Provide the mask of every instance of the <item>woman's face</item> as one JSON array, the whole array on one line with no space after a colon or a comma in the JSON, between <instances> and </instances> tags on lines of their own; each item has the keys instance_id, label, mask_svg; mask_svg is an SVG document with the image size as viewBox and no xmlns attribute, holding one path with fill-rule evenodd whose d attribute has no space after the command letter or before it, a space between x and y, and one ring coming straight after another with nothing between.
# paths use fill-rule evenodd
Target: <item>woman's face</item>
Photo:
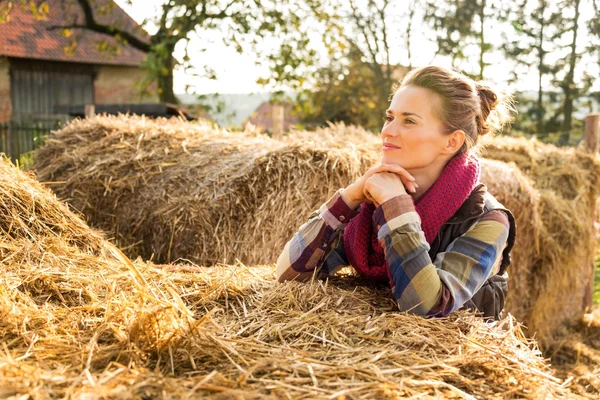
<instances>
[{"instance_id":1,"label":"woman's face","mask_svg":"<svg viewBox=\"0 0 600 400\"><path fill-rule=\"evenodd\" d=\"M396 164L409 171L425 168L435 162L447 158L447 154L444 150L447 144L447 137L442 130L442 123L436 116L435 109L440 106L440 99L432 92L424 88L408 85L402 87L396 92L386 113L386 119L381 132L383 147L382 163Z\"/></svg>"}]
</instances>

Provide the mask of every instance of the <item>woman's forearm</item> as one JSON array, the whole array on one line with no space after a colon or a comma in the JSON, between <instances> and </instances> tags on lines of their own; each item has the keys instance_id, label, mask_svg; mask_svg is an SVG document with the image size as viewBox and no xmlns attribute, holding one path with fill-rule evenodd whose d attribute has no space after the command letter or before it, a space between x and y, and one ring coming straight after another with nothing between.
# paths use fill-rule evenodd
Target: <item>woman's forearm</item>
<instances>
[{"instance_id":1,"label":"woman's forearm","mask_svg":"<svg viewBox=\"0 0 600 400\"><path fill-rule=\"evenodd\" d=\"M428 254L429 246L421 229L420 219L408 194L390 200L382 205L375 211L373 218L378 227L378 239L385 252L392 281L393 294L398 303L399 309L422 315L445 315L459 308L474 295L484 282L498 270L504 246L508 237L508 217L501 211L493 211L486 214L466 233L452 242L445 252L440 253L433 262Z\"/></svg>"},{"instance_id":2,"label":"woman's forearm","mask_svg":"<svg viewBox=\"0 0 600 400\"><path fill-rule=\"evenodd\" d=\"M333 249L336 241L349 221L359 213L347 205L342 196L342 190L338 190L319 210L312 215L306 223L302 225L285 246L277 261L276 268L276 276L279 281L292 280L308 280L323 266L327 256Z\"/></svg>"}]
</instances>

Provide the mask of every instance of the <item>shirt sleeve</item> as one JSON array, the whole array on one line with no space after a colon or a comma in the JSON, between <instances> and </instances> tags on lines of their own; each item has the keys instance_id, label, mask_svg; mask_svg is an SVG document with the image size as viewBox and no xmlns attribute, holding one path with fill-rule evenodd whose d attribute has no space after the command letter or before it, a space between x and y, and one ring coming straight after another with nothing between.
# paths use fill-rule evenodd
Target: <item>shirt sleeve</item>
<instances>
[{"instance_id":1,"label":"shirt sleeve","mask_svg":"<svg viewBox=\"0 0 600 400\"><path fill-rule=\"evenodd\" d=\"M509 230L508 216L502 210L494 210L485 214L464 234L453 241L444 252L440 253L432 261L428 253L430 247L421 228L421 220L415 209L411 195L400 195L385 202L376 209L373 218L378 228L378 240L384 250L390 271L392 290L400 310L422 315L437 316L446 315L458 309L477 292L487 279L499 270L503 250L507 242Z\"/></svg>"},{"instance_id":2,"label":"shirt sleeve","mask_svg":"<svg viewBox=\"0 0 600 400\"><path fill-rule=\"evenodd\" d=\"M332 197L310 216L307 222L301 226L284 248L277 261L276 268L276 276L279 281L292 280L305 280L309 279L322 268L328 255L332 252L342 236L344 229L352 218L358 215L358 208L354 210L347 205L341 195L343 189L339 189Z\"/></svg>"}]
</instances>

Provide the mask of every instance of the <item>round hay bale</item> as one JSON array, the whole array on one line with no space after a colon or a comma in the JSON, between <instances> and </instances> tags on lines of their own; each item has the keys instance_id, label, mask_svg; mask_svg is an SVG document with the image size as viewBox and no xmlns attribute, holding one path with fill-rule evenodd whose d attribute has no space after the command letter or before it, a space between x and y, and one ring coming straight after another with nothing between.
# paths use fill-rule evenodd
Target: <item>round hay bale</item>
<instances>
[{"instance_id":1,"label":"round hay bale","mask_svg":"<svg viewBox=\"0 0 600 400\"><path fill-rule=\"evenodd\" d=\"M482 170L481 181L486 184L490 193L500 202L514 214L517 225L517 238L511 256L511 264L508 270L509 278L509 291L506 306L506 310L516 316L519 321L527 321L526 325L535 331L536 327L530 326L532 305L537 301L532 290L535 285L536 276L531 274L531 266L539 259L540 245L539 240L543 228L539 210L539 192L533 188L529 179L515 166L498 161L482 159Z\"/></svg>"}]
</instances>

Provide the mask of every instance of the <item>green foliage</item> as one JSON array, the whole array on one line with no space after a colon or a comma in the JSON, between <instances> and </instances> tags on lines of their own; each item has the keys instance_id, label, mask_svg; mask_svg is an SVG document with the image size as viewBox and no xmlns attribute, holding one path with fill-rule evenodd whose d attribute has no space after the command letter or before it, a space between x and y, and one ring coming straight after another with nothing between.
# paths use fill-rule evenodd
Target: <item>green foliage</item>
<instances>
[{"instance_id":1,"label":"green foliage","mask_svg":"<svg viewBox=\"0 0 600 400\"><path fill-rule=\"evenodd\" d=\"M72 29L82 29L97 32L116 39L116 45L104 40L97 44L98 51L119 52L122 46L130 45L149 54L143 64L148 74L139 86L144 93L153 90L156 84L161 102L178 103L173 90L173 70L178 65L187 70L193 69L198 74L211 78L216 77L209 64L192 66L187 51L190 38L193 33L208 35L220 38L226 46L232 46L239 52L247 51L258 43L257 39L269 36L277 36L282 28L287 25L289 19L288 0L275 1L271 0L233 0L225 2L220 0L165 0L158 15L153 19L146 22L159 28L149 39L145 32L134 32L124 29L120 20L107 25L99 22L111 14L116 6L113 2L98 2L94 0L62 0L54 5L61 8L65 15L65 23L52 29L60 29L63 36L70 38L70 44L65 47L65 51L73 54L77 47L77 40L72 35ZM8 20L15 5L27 6L33 16L41 18L49 11L48 2L39 0L9 0L0 2L0 22ZM178 62L173 56L174 48L183 42L185 53L183 59ZM76 16L83 13L83 19Z\"/></svg>"},{"instance_id":2,"label":"green foliage","mask_svg":"<svg viewBox=\"0 0 600 400\"><path fill-rule=\"evenodd\" d=\"M277 83L288 87L299 93L297 111L305 125L311 126L340 121L350 124L358 124L374 130L379 130L382 123L382 113L388 105L388 98L395 80L394 73L396 66L390 63L390 38L397 28L390 21L387 13L391 0L370 0L363 2L352 0L328 0L320 2L310 1L296 4L295 19L282 44L279 52L268 58L271 75L260 80L261 83ZM315 31L322 33L316 42L310 33ZM319 47L325 52L317 52Z\"/></svg>"},{"instance_id":3,"label":"green foliage","mask_svg":"<svg viewBox=\"0 0 600 400\"><path fill-rule=\"evenodd\" d=\"M425 22L429 23L435 33L435 38L438 48L437 53L451 58L453 66L464 70L467 74L483 80L485 68L488 64L485 60L485 55L493 50L494 46L486 40L485 32L498 21L502 19L502 3L492 0L426 0L425 5ZM469 53L476 53L475 57Z\"/></svg>"},{"instance_id":4,"label":"green foliage","mask_svg":"<svg viewBox=\"0 0 600 400\"><path fill-rule=\"evenodd\" d=\"M599 33L594 33L596 15L584 23L584 19L590 16L580 14L582 4L598 0L522 0L507 3L507 15L512 22L513 32L505 38L503 49L508 61L513 63L513 83L521 80L524 74L534 70L537 75L537 100L527 99L525 105L521 105L521 112L518 123L523 131L535 132L544 138L560 132L558 144L572 143L572 130L578 135L581 122L573 120L576 102L589 91L597 77L587 72L588 66L581 65L583 54L597 52ZM581 36L586 25L589 35L590 46L577 45L577 38ZM581 69L583 73L576 74L576 69Z\"/></svg>"},{"instance_id":5,"label":"green foliage","mask_svg":"<svg viewBox=\"0 0 600 400\"><path fill-rule=\"evenodd\" d=\"M315 77L320 82L319 89L301 93L298 99L298 111L302 117L304 123L310 126L322 125L324 121L337 122L343 121L347 124L361 125L370 130L379 131L383 123L384 112L389 103L387 95L382 95L382 90L378 85L378 80L370 67L362 61L359 54L355 53L350 55L351 59L349 66L337 68L328 67L318 70ZM389 94L392 88L391 84L383 89Z\"/></svg>"},{"instance_id":6,"label":"green foliage","mask_svg":"<svg viewBox=\"0 0 600 400\"><path fill-rule=\"evenodd\" d=\"M21 154L18 159L17 164L19 168L24 170L28 170L33 166L34 162L34 157L33 152L29 152L27 153Z\"/></svg>"}]
</instances>

